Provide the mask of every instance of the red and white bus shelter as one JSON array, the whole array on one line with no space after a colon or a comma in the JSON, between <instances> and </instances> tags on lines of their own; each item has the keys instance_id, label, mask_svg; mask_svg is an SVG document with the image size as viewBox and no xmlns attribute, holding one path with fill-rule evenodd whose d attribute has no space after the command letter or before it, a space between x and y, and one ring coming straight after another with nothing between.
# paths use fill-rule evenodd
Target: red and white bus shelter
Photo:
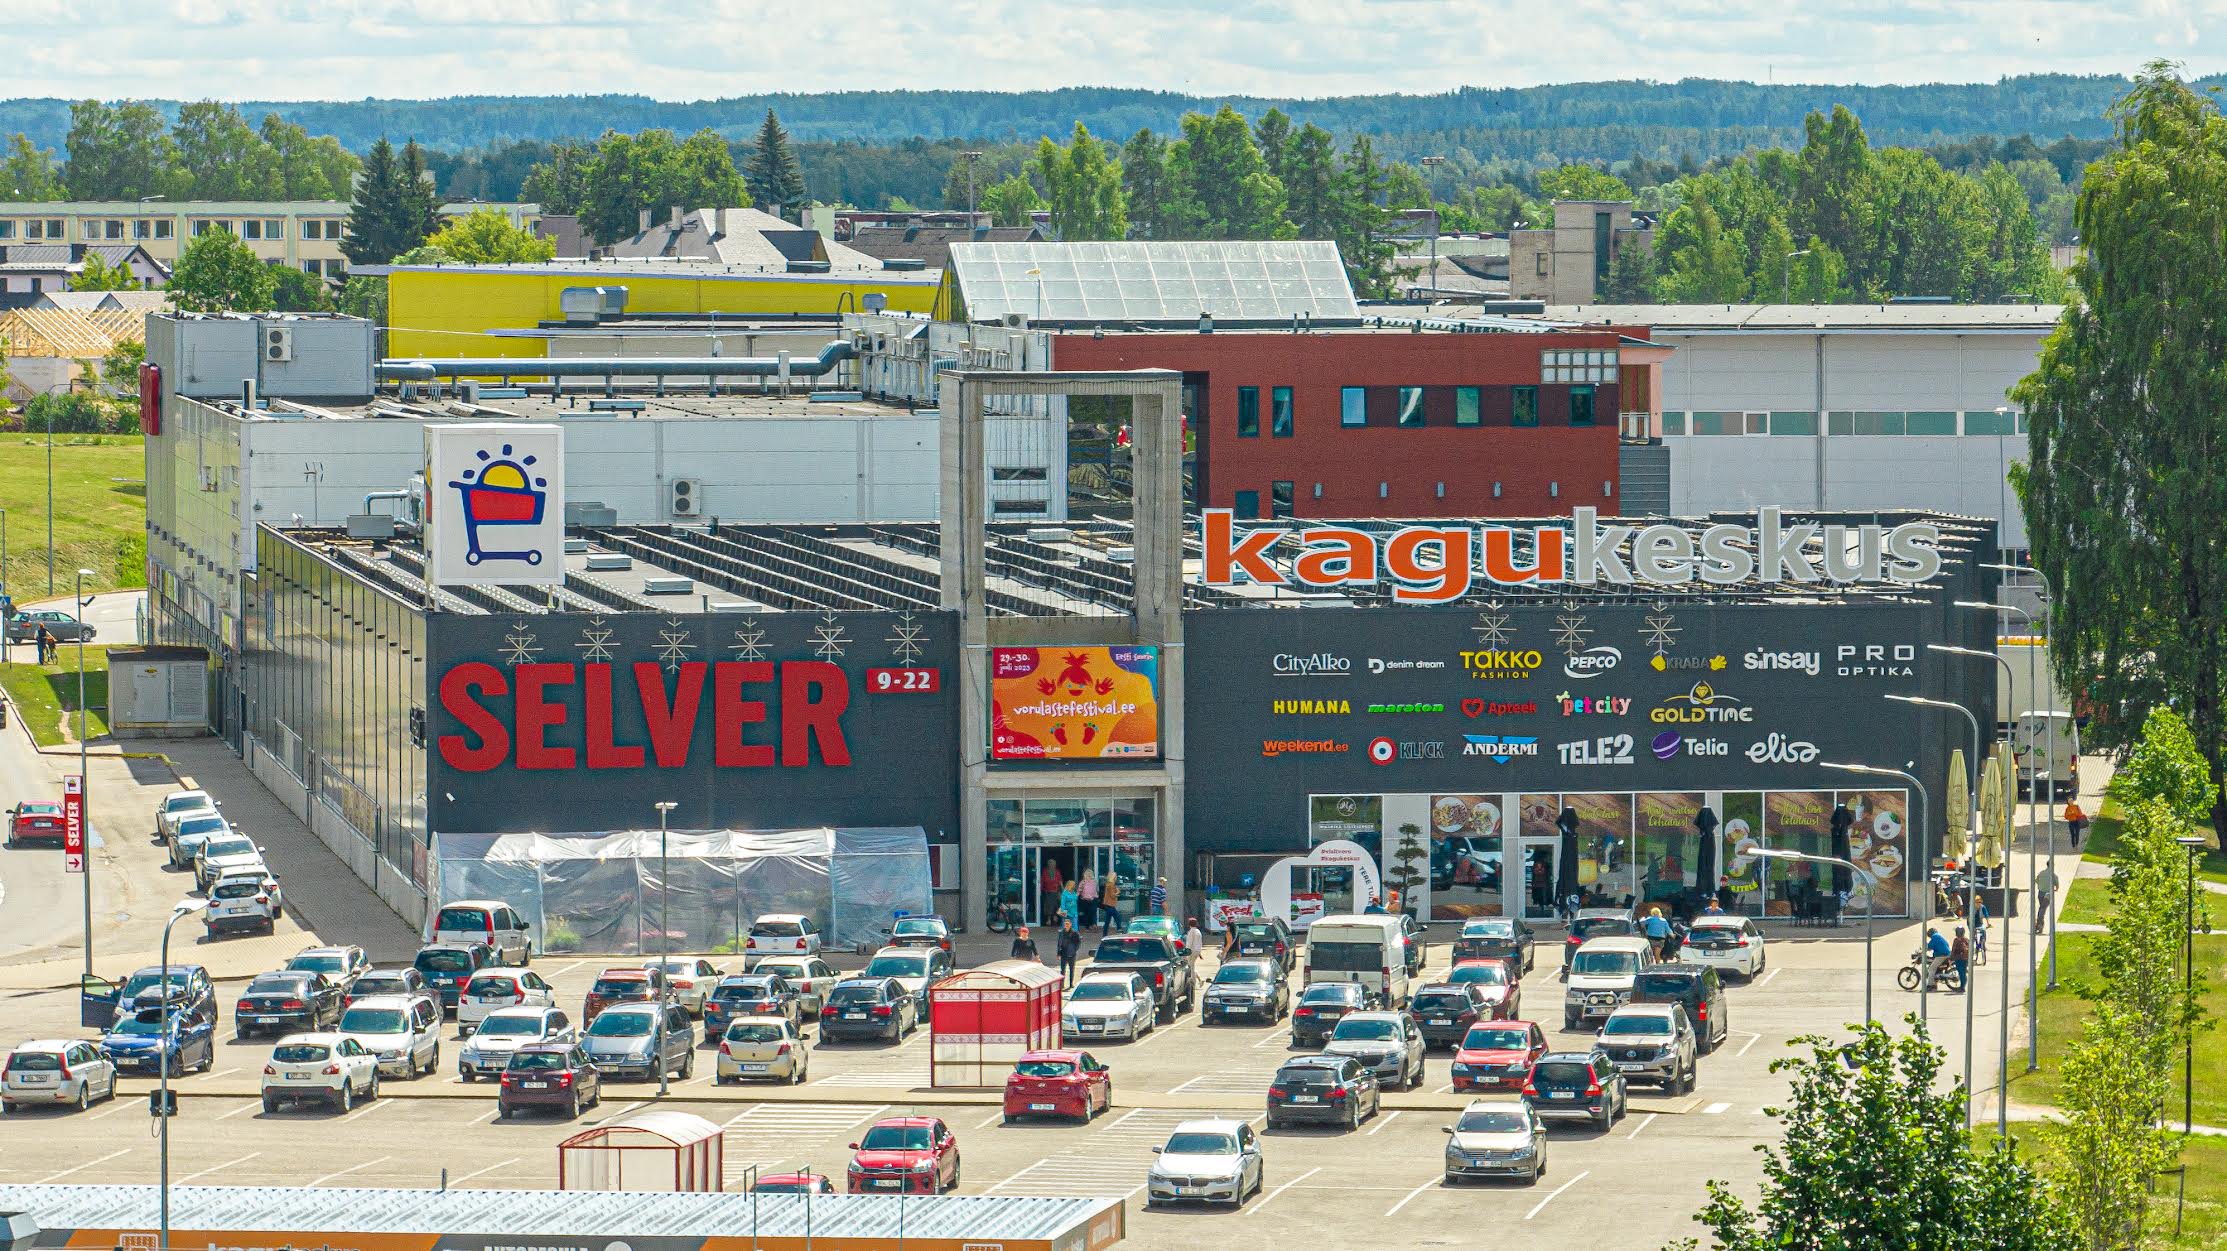
<instances>
[{"instance_id":1,"label":"red and white bus shelter","mask_svg":"<svg viewBox=\"0 0 2227 1251\"><path fill-rule=\"evenodd\" d=\"M1027 1051L1059 1047L1063 981L1057 970L1033 961L1001 960L953 975L930 987L931 1087L1002 1087L1014 1065Z\"/></svg>"}]
</instances>

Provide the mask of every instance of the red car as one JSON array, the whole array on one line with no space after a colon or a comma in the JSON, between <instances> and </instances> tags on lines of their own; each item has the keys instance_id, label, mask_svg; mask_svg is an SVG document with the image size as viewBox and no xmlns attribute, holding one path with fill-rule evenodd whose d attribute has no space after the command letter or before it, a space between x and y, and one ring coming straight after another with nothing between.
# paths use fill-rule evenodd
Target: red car
<instances>
[{"instance_id":1,"label":"red car","mask_svg":"<svg viewBox=\"0 0 2227 1251\"><path fill-rule=\"evenodd\" d=\"M833 1194L837 1192L831 1180L822 1174L798 1172L760 1176L750 1189L754 1193L791 1194Z\"/></svg>"},{"instance_id":2,"label":"red car","mask_svg":"<svg viewBox=\"0 0 2227 1251\"><path fill-rule=\"evenodd\" d=\"M662 989L662 972L638 967L616 967L604 969L585 997L581 1020L591 1024L598 1013L605 1008L622 1002L649 1002L657 999Z\"/></svg>"},{"instance_id":3,"label":"red car","mask_svg":"<svg viewBox=\"0 0 2227 1251\"><path fill-rule=\"evenodd\" d=\"M47 841L59 847L64 842L65 834L62 807L58 802L44 801L24 801L9 810L7 844L11 849L31 840Z\"/></svg>"},{"instance_id":4,"label":"red car","mask_svg":"<svg viewBox=\"0 0 2227 1251\"><path fill-rule=\"evenodd\" d=\"M1006 1082L1003 1095L1003 1121L1008 1124L1024 1117L1052 1115L1072 1117L1085 1122L1110 1108L1111 1093L1110 1070L1087 1053L1073 1050L1044 1050L1025 1053Z\"/></svg>"},{"instance_id":5,"label":"red car","mask_svg":"<svg viewBox=\"0 0 2227 1251\"><path fill-rule=\"evenodd\" d=\"M1458 961L1445 980L1449 984L1474 986L1483 996L1489 1006L1486 1017L1492 1019L1514 1019L1520 1012L1520 976L1513 962L1507 958L1493 957Z\"/></svg>"},{"instance_id":6,"label":"red car","mask_svg":"<svg viewBox=\"0 0 2227 1251\"><path fill-rule=\"evenodd\" d=\"M848 1168L848 1192L853 1194L876 1193L906 1193L939 1194L959 1186L961 1163L956 1137L939 1117L894 1117L881 1120L872 1125L860 1141L849 1145L855 1154Z\"/></svg>"},{"instance_id":7,"label":"red car","mask_svg":"<svg viewBox=\"0 0 2227 1251\"><path fill-rule=\"evenodd\" d=\"M1456 1092L1506 1090L1521 1090L1528 1079L1535 1062L1549 1050L1542 1028L1531 1021L1483 1021L1471 1027L1452 1060L1452 1085Z\"/></svg>"}]
</instances>

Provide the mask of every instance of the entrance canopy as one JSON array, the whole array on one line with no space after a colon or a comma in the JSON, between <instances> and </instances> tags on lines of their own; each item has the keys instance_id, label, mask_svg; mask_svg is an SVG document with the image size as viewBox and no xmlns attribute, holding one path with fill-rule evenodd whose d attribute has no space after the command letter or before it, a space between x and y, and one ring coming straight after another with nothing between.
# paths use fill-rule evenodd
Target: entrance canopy
<instances>
[{"instance_id":1,"label":"entrance canopy","mask_svg":"<svg viewBox=\"0 0 2227 1251\"><path fill-rule=\"evenodd\" d=\"M627 1191L664 1191L717 1193L723 1190L723 1131L719 1125L689 1113L654 1108L574 1135L559 1143L560 1189Z\"/></svg>"}]
</instances>

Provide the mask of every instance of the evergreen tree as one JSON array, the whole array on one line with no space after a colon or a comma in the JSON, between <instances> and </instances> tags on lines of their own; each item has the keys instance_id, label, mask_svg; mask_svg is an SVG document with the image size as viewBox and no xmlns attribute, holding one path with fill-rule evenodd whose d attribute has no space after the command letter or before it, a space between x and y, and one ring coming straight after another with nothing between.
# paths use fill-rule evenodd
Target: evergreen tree
<instances>
[{"instance_id":1,"label":"evergreen tree","mask_svg":"<svg viewBox=\"0 0 2227 1251\"><path fill-rule=\"evenodd\" d=\"M1342 173L1334 138L1320 127L1309 122L1288 140L1285 164L1286 215L1294 228L1296 238L1308 240L1337 240L1342 227L1343 199Z\"/></svg>"},{"instance_id":2,"label":"evergreen tree","mask_svg":"<svg viewBox=\"0 0 2227 1251\"><path fill-rule=\"evenodd\" d=\"M11 138L5 159L0 159L0 201L45 201L62 199L67 193L52 151L38 148L21 132Z\"/></svg>"},{"instance_id":3,"label":"evergreen tree","mask_svg":"<svg viewBox=\"0 0 2227 1251\"><path fill-rule=\"evenodd\" d=\"M1614 252L1607 275L1597 291L1597 302L1608 304L1646 304L1654 302L1656 279L1652 248L1627 238Z\"/></svg>"},{"instance_id":4,"label":"evergreen tree","mask_svg":"<svg viewBox=\"0 0 2227 1251\"><path fill-rule=\"evenodd\" d=\"M1278 108L1272 107L1254 125L1256 141L1266 170L1281 181L1286 179L1286 163L1293 131L1291 119Z\"/></svg>"},{"instance_id":5,"label":"evergreen tree","mask_svg":"<svg viewBox=\"0 0 2227 1251\"><path fill-rule=\"evenodd\" d=\"M1167 159L1167 143L1148 129L1139 129L1123 146L1121 152L1122 186L1132 233L1143 239L1163 238L1168 222L1171 192Z\"/></svg>"},{"instance_id":6,"label":"evergreen tree","mask_svg":"<svg viewBox=\"0 0 2227 1251\"><path fill-rule=\"evenodd\" d=\"M788 136L770 107L759 130L745 172L747 184L753 189L760 207L775 213L801 206L806 200L803 174Z\"/></svg>"},{"instance_id":7,"label":"evergreen tree","mask_svg":"<svg viewBox=\"0 0 2227 1251\"><path fill-rule=\"evenodd\" d=\"M1357 297L1383 299L1395 295L1396 275L1391 265L1397 248L1384 234L1394 214L1383 204L1389 181L1385 167L1376 160L1372 141L1365 135L1356 135L1349 147L1338 184L1339 218L1335 240Z\"/></svg>"},{"instance_id":8,"label":"evergreen tree","mask_svg":"<svg viewBox=\"0 0 2227 1251\"><path fill-rule=\"evenodd\" d=\"M1433 199L1428 183L1417 168L1404 162L1394 162L1387 169L1385 199L1386 207L1396 210L1413 209L1426 209L1432 207Z\"/></svg>"},{"instance_id":9,"label":"evergreen tree","mask_svg":"<svg viewBox=\"0 0 2227 1251\"><path fill-rule=\"evenodd\" d=\"M1189 112L1180 121L1184 137L1169 146L1167 169L1171 192L1161 237L1203 240L1275 239L1291 237L1291 225L1284 220L1284 188L1266 168L1247 122L1226 103L1212 116Z\"/></svg>"},{"instance_id":10,"label":"evergreen tree","mask_svg":"<svg viewBox=\"0 0 2227 1251\"><path fill-rule=\"evenodd\" d=\"M382 265L422 241L433 228L432 190L422 181L423 155L413 141L399 155L383 136L367 153L352 203L342 250L352 265Z\"/></svg>"},{"instance_id":11,"label":"evergreen tree","mask_svg":"<svg viewBox=\"0 0 2227 1251\"><path fill-rule=\"evenodd\" d=\"M1035 167L1046 188L1054 234L1064 241L1115 240L1126 238L1128 223L1122 188L1121 170L1108 147L1077 122L1070 145L1062 147L1047 137L1040 140Z\"/></svg>"},{"instance_id":12,"label":"evergreen tree","mask_svg":"<svg viewBox=\"0 0 2227 1251\"><path fill-rule=\"evenodd\" d=\"M214 228L189 240L180 253L165 289L173 304L182 310L199 312L266 311L272 308L277 271L285 267L263 263L246 244L227 231Z\"/></svg>"},{"instance_id":13,"label":"evergreen tree","mask_svg":"<svg viewBox=\"0 0 2227 1251\"><path fill-rule=\"evenodd\" d=\"M397 215L394 223L398 238L404 240L400 252L418 245L439 226L439 196L432 180L428 175L425 152L414 139L406 143L400 154L396 192Z\"/></svg>"}]
</instances>

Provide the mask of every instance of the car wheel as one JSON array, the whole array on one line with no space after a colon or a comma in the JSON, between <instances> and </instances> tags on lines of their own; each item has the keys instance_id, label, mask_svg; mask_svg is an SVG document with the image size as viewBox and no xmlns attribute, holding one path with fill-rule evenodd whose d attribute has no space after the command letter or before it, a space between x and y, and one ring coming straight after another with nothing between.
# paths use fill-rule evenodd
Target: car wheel
<instances>
[{"instance_id":1,"label":"car wheel","mask_svg":"<svg viewBox=\"0 0 2227 1251\"><path fill-rule=\"evenodd\" d=\"M693 1051L684 1054L680 1072L681 1080L687 1080L691 1078L693 1070Z\"/></svg>"},{"instance_id":2,"label":"car wheel","mask_svg":"<svg viewBox=\"0 0 2227 1251\"><path fill-rule=\"evenodd\" d=\"M1605 1133L1611 1129L1614 1123L1616 1115L1613 1103L1603 1109L1602 1113L1593 1119L1594 1127L1599 1131Z\"/></svg>"},{"instance_id":3,"label":"car wheel","mask_svg":"<svg viewBox=\"0 0 2227 1251\"><path fill-rule=\"evenodd\" d=\"M1361 1123L1360 1111L1357 1104L1348 1108L1347 1127L1349 1132L1357 1130Z\"/></svg>"},{"instance_id":4,"label":"car wheel","mask_svg":"<svg viewBox=\"0 0 2227 1251\"><path fill-rule=\"evenodd\" d=\"M274 1095L264 1094L261 1100L264 1114L274 1114L278 1108L278 1100Z\"/></svg>"},{"instance_id":5,"label":"car wheel","mask_svg":"<svg viewBox=\"0 0 2227 1251\"><path fill-rule=\"evenodd\" d=\"M376 1100L380 1093L380 1077L375 1070L365 1096L366 1101Z\"/></svg>"},{"instance_id":6,"label":"car wheel","mask_svg":"<svg viewBox=\"0 0 2227 1251\"><path fill-rule=\"evenodd\" d=\"M345 1079L334 1097L339 1112L346 1113L353 1108L353 1087Z\"/></svg>"},{"instance_id":7,"label":"car wheel","mask_svg":"<svg viewBox=\"0 0 2227 1251\"><path fill-rule=\"evenodd\" d=\"M567 1119L577 1119L581 1112L580 1100L576 1091L568 1102Z\"/></svg>"},{"instance_id":8,"label":"car wheel","mask_svg":"<svg viewBox=\"0 0 2227 1251\"><path fill-rule=\"evenodd\" d=\"M458 1072L460 1081L466 1084L470 1084L476 1081L476 1076L470 1068L460 1062Z\"/></svg>"},{"instance_id":9,"label":"car wheel","mask_svg":"<svg viewBox=\"0 0 2227 1251\"><path fill-rule=\"evenodd\" d=\"M75 1102L76 1111L83 1112L88 1108L90 1102L89 1091L89 1081L80 1081Z\"/></svg>"},{"instance_id":10,"label":"car wheel","mask_svg":"<svg viewBox=\"0 0 2227 1251\"><path fill-rule=\"evenodd\" d=\"M508 1105L504 1104L498 1104L498 1119L507 1120L511 1119L514 1115L514 1109Z\"/></svg>"},{"instance_id":11,"label":"car wheel","mask_svg":"<svg viewBox=\"0 0 2227 1251\"><path fill-rule=\"evenodd\" d=\"M1572 1031L1576 1029L1578 1024L1577 1017L1573 1014L1565 1012L1563 1029L1566 1031Z\"/></svg>"}]
</instances>

